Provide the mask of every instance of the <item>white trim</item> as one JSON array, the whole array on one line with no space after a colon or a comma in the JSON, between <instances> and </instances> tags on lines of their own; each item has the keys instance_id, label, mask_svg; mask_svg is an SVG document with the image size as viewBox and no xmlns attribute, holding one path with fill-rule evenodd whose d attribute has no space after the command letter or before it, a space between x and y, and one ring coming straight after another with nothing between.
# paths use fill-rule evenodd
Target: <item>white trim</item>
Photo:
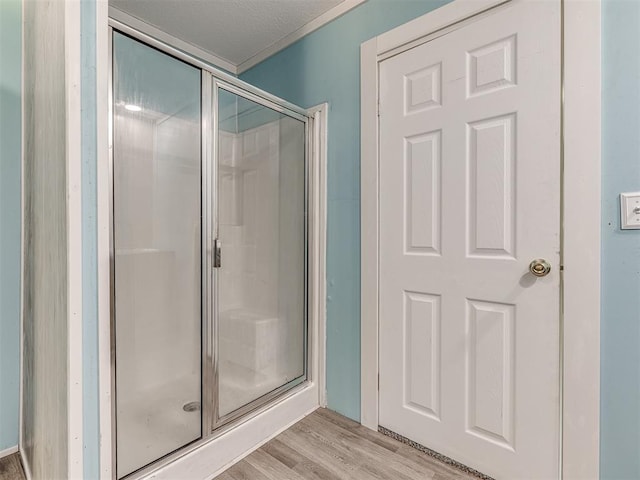
<instances>
[{"instance_id":1,"label":"white trim","mask_svg":"<svg viewBox=\"0 0 640 480\"><path fill-rule=\"evenodd\" d=\"M272 44L254 55L248 59L238 64L236 73L239 75L256 65L296 42L307 35L336 19L368 0L346 0L327 11L323 14Z\"/></svg>"},{"instance_id":2,"label":"white trim","mask_svg":"<svg viewBox=\"0 0 640 480\"><path fill-rule=\"evenodd\" d=\"M399 48L413 47L420 43L424 43L425 38L441 30L445 29L503 3L509 2L511 0L457 0L413 20L377 37L378 46L377 55L384 56L390 52Z\"/></svg>"},{"instance_id":3,"label":"white trim","mask_svg":"<svg viewBox=\"0 0 640 480\"><path fill-rule=\"evenodd\" d=\"M310 182L309 186L311 223L312 230L311 241L312 246L310 262L312 262L313 309L315 320L315 329L314 333L316 353L314 357L316 364L313 368L313 379L318 385L319 405L324 408L327 404L326 381L326 235L326 204L327 192L326 185L327 151L328 113L329 108L327 102L308 109L309 115L313 117L312 123L313 127L312 142L313 150L310 165Z\"/></svg>"},{"instance_id":4,"label":"white trim","mask_svg":"<svg viewBox=\"0 0 640 480\"><path fill-rule=\"evenodd\" d=\"M601 1L564 0L564 136L564 289L563 388L562 446L563 450L562 478L567 479L595 479L599 477L600 318L600 167L601 163L600 40L600 15ZM504 2L500 0L457 0L361 45L361 248L361 369L361 419L363 425L373 429L378 428L378 283L378 130L377 113L378 91L378 63L385 55L424 42L429 36Z\"/></svg>"},{"instance_id":5,"label":"white trim","mask_svg":"<svg viewBox=\"0 0 640 480\"><path fill-rule=\"evenodd\" d=\"M0 459L6 457L15 453L19 452L18 446L16 445L17 446L10 447L0 451Z\"/></svg>"},{"instance_id":6,"label":"white trim","mask_svg":"<svg viewBox=\"0 0 640 480\"><path fill-rule=\"evenodd\" d=\"M67 327L67 415L68 435L67 456L68 460L67 473L69 479L81 479L83 475L83 391L82 304L82 164L81 137L78 133L81 129L81 52L80 45L81 15L79 2L68 2L65 9L65 50L66 130L67 233L67 306L68 310Z\"/></svg>"},{"instance_id":7,"label":"white trim","mask_svg":"<svg viewBox=\"0 0 640 480\"><path fill-rule=\"evenodd\" d=\"M111 413L112 409L111 380L111 371L110 288L110 209L111 195L110 191L109 148L109 45L108 7L107 1L98 1L96 5L96 48L97 140L96 197L97 256L98 326L99 410L100 447L100 478L109 479L113 478L112 465L112 430Z\"/></svg>"},{"instance_id":8,"label":"white trim","mask_svg":"<svg viewBox=\"0 0 640 480\"><path fill-rule=\"evenodd\" d=\"M19 452L23 469L23 471L25 475L26 480L32 480L32 476L29 463L27 461L26 455L23 449L21 447L19 451Z\"/></svg>"},{"instance_id":9,"label":"white trim","mask_svg":"<svg viewBox=\"0 0 640 480\"><path fill-rule=\"evenodd\" d=\"M601 137L601 1L564 0L564 72L565 78L564 101L564 211L564 316L563 479L598 478L599 470L600 360L600 327Z\"/></svg>"},{"instance_id":10,"label":"white trim","mask_svg":"<svg viewBox=\"0 0 640 480\"><path fill-rule=\"evenodd\" d=\"M24 393L24 309L24 269L25 259L24 250L25 224L24 219L25 215L24 211L25 201L24 163L25 140L25 90L24 86L25 82L25 42L24 38L25 34L24 20L25 16L25 2L21 2L21 106L21 133L20 174L20 275L19 279L20 283L20 352L19 391L19 430L18 447L22 458L25 474L29 479L31 474L27 474L28 466L23 452L25 448L24 439L24 424L23 417L24 409L23 405Z\"/></svg>"},{"instance_id":11,"label":"white trim","mask_svg":"<svg viewBox=\"0 0 640 480\"><path fill-rule=\"evenodd\" d=\"M233 62L169 34L148 23L118 9L109 5L109 17L167 44L182 51L200 59L212 65L223 69L235 75L238 73L237 67Z\"/></svg>"},{"instance_id":12,"label":"white trim","mask_svg":"<svg viewBox=\"0 0 640 480\"><path fill-rule=\"evenodd\" d=\"M378 142L377 100L378 96L378 65L377 60L378 38L373 38L361 45L361 187L361 362L361 424L371 429L378 430L378 303L377 296L379 283L378 254L379 243L378 228Z\"/></svg>"}]
</instances>

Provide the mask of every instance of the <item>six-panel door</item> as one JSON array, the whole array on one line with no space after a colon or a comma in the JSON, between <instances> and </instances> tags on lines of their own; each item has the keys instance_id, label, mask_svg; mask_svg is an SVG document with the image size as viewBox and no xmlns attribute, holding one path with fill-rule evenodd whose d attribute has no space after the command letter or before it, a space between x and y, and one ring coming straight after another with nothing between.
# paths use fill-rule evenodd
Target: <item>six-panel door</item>
<instances>
[{"instance_id":1,"label":"six-panel door","mask_svg":"<svg viewBox=\"0 0 640 480\"><path fill-rule=\"evenodd\" d=\"M380 424L385 427L496 478L557 478L559 451L560 119L560 12L558 3L518 1L461 25L453 31L380 63ZM539 279L528 272L530 261L541 256L553 266L550 274Z\"/></svg>"}]
</instances>

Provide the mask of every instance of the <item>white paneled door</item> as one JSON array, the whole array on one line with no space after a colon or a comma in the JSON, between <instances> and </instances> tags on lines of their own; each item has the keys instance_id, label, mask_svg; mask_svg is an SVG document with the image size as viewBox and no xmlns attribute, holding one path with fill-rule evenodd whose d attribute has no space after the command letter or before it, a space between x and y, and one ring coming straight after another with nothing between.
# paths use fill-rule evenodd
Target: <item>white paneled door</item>
<instances>
[{"instance_id":1,"label":"white paneled door","mask_svg":"<svg viewBox=\"0 0 640 480\"><path fill-rule=\"evenodd\" d=\"M560 289L560 85L560 1L516 1L462 23L444 35L381 62L380 73L380 425L497 479L550 479L558 477L560 432L559 389ZM538 278L528 270L533 259L544 259L552 266L549 274Z\"/></svg>"}]
</instances>

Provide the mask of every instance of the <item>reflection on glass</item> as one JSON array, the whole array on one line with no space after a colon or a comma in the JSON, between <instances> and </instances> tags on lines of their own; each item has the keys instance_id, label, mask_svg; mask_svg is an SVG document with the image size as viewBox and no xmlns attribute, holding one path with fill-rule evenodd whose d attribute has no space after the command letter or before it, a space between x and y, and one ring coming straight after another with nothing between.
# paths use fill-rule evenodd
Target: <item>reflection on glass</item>
<instances>
[{"instance_id":1,"label":"reflection on glass","mask_svg":"<svg viewBox=\"0 0 640 480\"><path fill-rule=\"evenodd\" d=\"M219 414L221 418L268 393L305 375L305 156L305 127L304 123L221 89L219 93L218 169L219 235L222 246L222 265L218 273L218 348Z\"/></svg>"},{"instance_id":2,"label":"reflection on glass","mask_svg":"<svg viewBox=\"0 0 640 480\"><path fill-rule=\"evenodd\" d=\"M121 477L199 438L201 433L201 252L200 71L123 35L114 32L113 56L114 62L114 206L116 377L117 440L117 476Z\"/></svg>"}]
</instances>

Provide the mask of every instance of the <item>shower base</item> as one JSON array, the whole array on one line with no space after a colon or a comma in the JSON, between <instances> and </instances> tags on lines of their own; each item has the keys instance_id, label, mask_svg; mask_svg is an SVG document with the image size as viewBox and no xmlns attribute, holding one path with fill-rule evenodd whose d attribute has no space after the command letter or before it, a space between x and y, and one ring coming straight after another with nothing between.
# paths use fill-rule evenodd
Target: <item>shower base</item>
<instances>
[{"instance_id":1,"label":"shower base","mask_svg":"<svg viewBox=\"0 0 640 480\"><path fill-rule=\"evenodd\" d=\"M194 385L199 385L199 380L192 376L164 384L148 390L136 392L127 401L119 402L117 433L118 440L117 465L118 478L127 475L184 446L201 438L201 414L199 389L194 389ZM279 387L281 383L278 378L263 377L261 382L255 383L256 373L230 364L221 367L233 373L232 378L221 381L220 412L227 413L254 400L262 395Z\"/></svg>"}]
</instances>

